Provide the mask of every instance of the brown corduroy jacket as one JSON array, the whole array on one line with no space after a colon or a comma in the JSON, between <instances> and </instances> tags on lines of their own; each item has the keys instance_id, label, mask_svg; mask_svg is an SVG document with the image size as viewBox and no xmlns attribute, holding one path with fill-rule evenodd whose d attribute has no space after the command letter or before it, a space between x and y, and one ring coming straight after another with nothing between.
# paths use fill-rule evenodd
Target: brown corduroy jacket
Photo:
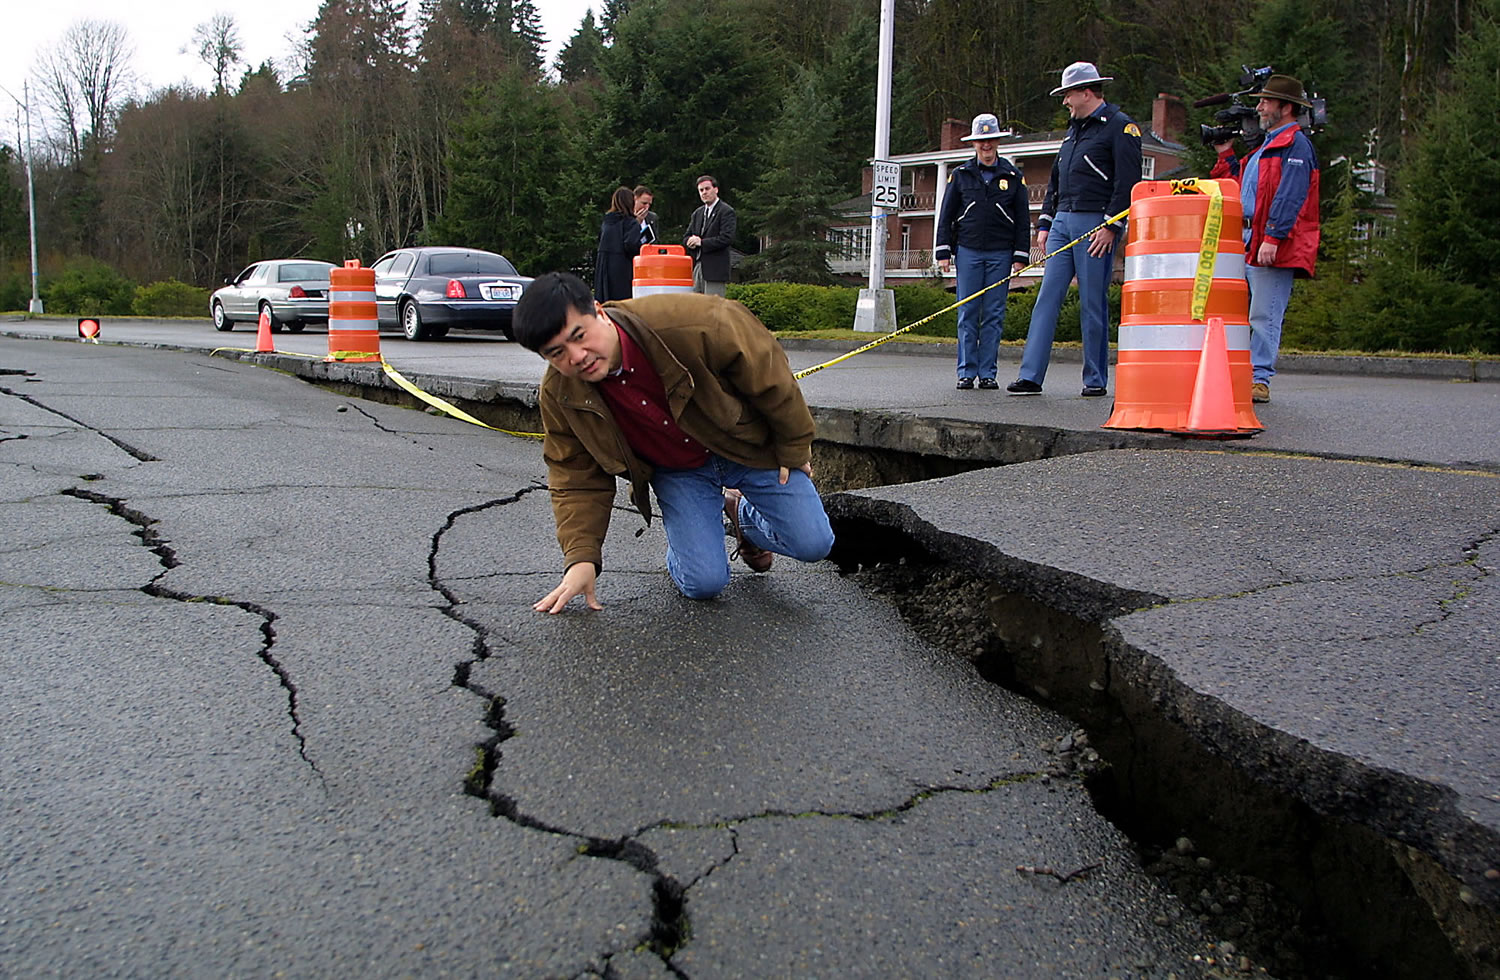
<instances>
[{"instance_id":1,"label":"brown corduroy jacket","mask_svg":"<svg viewBox=\"0 0 1500 980\"><path fill-rule=\"evenodd\" d=\"M607 313L645 353L662 380L671 413L684 432L719 456L757 469L798 468L809 462L815 424L782 348L759 320L738 302L692 293L672 293L606 304ZM595 384L564 376L549 366L540 385L539 404L544 430L544 451L558 540L566 566L588 560L602 570L602 544L607 532L617 476L629 480L632 500L649 525L651 518L648 484L653 468L632 452Z\"/></svg>"}]
</instances>

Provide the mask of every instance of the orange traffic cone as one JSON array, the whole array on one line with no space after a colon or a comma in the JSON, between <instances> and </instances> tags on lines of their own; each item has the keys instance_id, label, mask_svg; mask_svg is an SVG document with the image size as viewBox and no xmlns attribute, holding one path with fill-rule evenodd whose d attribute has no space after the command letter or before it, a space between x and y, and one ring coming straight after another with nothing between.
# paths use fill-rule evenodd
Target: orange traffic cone
<instances>
[{"instance_id":1,"label":"orange traffic cone","mask_svg":"<svg viewBox=\"0 0 1500 980\"><path fill-rule=\"evenodd\" d=\"M272 336L269 309L263 307L260 313L258 324L256 352L276 352Z\"/></svg>"},{"instance_id":2,"label":"orange traffic cone","mask_svg":"<svg viewBox=\"0 0 1500 980\"><path fill-rule=\"evenodd\" d=\"M1185 428L1168 430L1175 434L1199 437L1247 437L1261 431L1258 420L1252 417L1255 428L1240 428L1240 418L1235 403L1223 321L1222 317L1210 317L1207 322L1200 360Z\"/></svg>"}]
</instances>

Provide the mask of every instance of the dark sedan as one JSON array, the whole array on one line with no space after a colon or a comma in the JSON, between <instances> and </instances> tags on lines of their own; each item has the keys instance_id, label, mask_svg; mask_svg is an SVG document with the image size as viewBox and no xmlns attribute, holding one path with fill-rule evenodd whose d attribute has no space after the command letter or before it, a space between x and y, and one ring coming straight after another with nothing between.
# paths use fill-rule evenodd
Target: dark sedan
<instances>
[{"instance_id":1,"label":"dark sedan","mask_svg":"<svg viewBox=\"0 0 1500 980\"><path fill-rule=\"evenodd\" d=\"M399 325L407 340L439 339L451 328L502 330L509 340L514 306L531 278L522 276L504 256L483 250L448 247L421 247L396 250L383 256L373 265L379 322L383 326Z\"/></svg>"}]
</instances>

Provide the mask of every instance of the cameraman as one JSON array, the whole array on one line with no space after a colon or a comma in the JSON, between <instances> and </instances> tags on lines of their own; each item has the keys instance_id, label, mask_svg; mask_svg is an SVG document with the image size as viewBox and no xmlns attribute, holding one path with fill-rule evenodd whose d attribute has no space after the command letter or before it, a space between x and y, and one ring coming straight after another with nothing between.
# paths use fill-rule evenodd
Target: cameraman
<instances>
[{"instance_id":1,"label":"cameraman","mask_svg":"<svg viewBox=\"0 0 1500 980\"><path fill-rule=\"evenodd\" d=\"M1287 75L1270 75L1260 92L1255 111L1266 138L1243 162L1235 159L1231 142L1214 144L1220 156L1211 172L1211 177L1229 177L1240 181L1247 253L1246 276L1250 293L1252 400L1258 403L1270 402L1269 386L1278 352L1283 320L1295 277L1312 278L1319 240L1319 169L1315 150L1296 122L1299 108L1312 108L1300 81Z\"/></svg>"}]
</instances>

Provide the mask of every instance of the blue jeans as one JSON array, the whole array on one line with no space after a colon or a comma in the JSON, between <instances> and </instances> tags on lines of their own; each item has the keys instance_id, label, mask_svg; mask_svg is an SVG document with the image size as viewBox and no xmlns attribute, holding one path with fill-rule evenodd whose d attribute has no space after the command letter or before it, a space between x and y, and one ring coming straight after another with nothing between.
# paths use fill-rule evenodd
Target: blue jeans
<instances>
[{"instance_id":1,"label":"blue jeans","mask_svg":"<svg viewBox=\"0 0 1500 980\"><path fill-rule=\"evenodd\" d=\"M707 463L695 469L656 469L651 480L667 538L666 565L676 587L687 598L712 598L722 592L731 578L725 545L723 487L737 488L745 495L738 512L745 539L755 546L808 563L826 558L835 540L819 494L805 473L793 469L785 486L779 483L777 469L754 469L711 454Z\"/></svg>"},{"instance_id":2,"label":"blue jeans","mask_svg":"<svg viewBox=\"0 0 1500 980\"><path fill-rule=\"evenodd\" d=\"M1268 383L1275 374L1275 363L1278 355L1284 315L1289 302L1294 280L1294 270L1290 269L1258 267L1247 265L1245 270L1249 291L1249 319L1251 330L1250 343L1253 383Z\"/></svg>"},{"instance_id":3,"label":"blue jeans","mask_svg":"<svg viewBox=\"0 0 1500 980\"><path fill-rule=\"evenodd\" d=\"M1085 238L1069 249L1047 260L1044 267L1043 280L1033 308L1019 375L1023 379L1042 384L1048 368L1058 317L1070 283L1076 274L1079 286L1083 348L1083 385L1107 387L1109 357L1108 322L1108 286L1113 263L1114 249L1098 259L1087 254L1089 240ZM1100 225L1107 216L1103 213L1061 212L1054 217L1046 244L1049 251Z\"/></svg>"},{"instance_id":4,"label":"blue jeans","mask_svg":"<svg viewBox=\"0 0 1500 980\"><path fill-rule=\"evenodd\" d=\"M998 348L1002 333L1009 285L993 289L958 309L958 377L995 379L997 371ZM958 297L962 299L1006 278L1014 258L1011 251L988 251L957 247L955 260Z\"/></svg>"}]
</instances>

